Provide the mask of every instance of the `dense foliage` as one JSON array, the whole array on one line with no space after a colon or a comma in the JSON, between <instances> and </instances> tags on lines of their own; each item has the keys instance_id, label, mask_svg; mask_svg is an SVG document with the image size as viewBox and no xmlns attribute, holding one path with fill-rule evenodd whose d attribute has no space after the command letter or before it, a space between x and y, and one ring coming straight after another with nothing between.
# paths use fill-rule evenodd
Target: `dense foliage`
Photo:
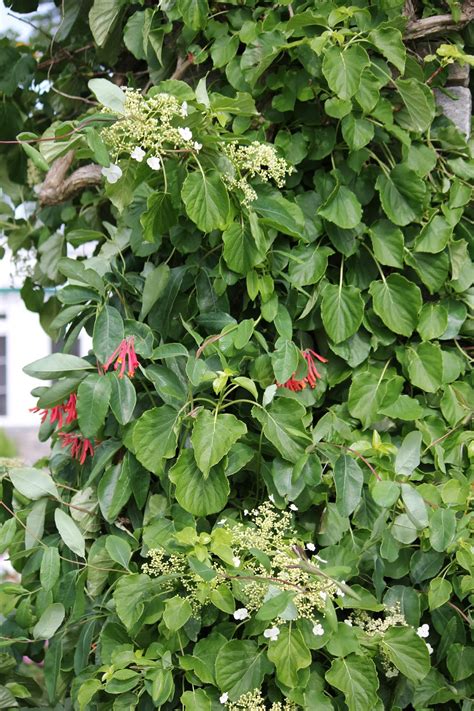
<instances>
[{"instance_id":1,"label":"dense foliage","mask_svg":"<svg viewBox=\"0 0 474 711\"><path fill-rule=\"evenodd\" d=\"M22 581L1 584L0 707L100 709L340 709L471 708L474 676L471 640L472 568L472 433L468 432L473 396L469 372L473 267L470 260L472 147L448 119L437 115L431 86L444 83L452 58L466 62L461 35L453 35L424 60L403 39L402 3L392 0L346 6L341 3L164 0L157 7L117 0L64 3L64 16L50 46L0 43L1 138L23 143L3 146L1 224L20 270L27 252L35 255L34 271L27 273L21 295L53 337L65 339L63 351L26 366L27 373L46 382L35 389L43 439L52 438L51 458L31 469L3 462L0 550L8 550ZM83 171L79 192L57 205L67 179L58 159ZM93 339L86 358L70 354L84 329ZM34 10L34 2L13 0L16 11Z\"/></svg>"}]
</instances>

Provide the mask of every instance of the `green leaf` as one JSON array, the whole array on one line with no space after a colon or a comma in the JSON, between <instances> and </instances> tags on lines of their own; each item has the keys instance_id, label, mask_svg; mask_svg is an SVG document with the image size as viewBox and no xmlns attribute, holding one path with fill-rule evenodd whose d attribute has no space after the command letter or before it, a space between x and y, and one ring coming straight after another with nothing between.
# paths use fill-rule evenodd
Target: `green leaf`
<instances>
[{"instance_id":1,"label":"green leaf","mask_svg":"<svg viewBox=\"0 0 474 711\"><path fill-rule=\"evenodd\" d=\"M432 89L413 78L395 80L395 84L406 107L412 123L414 130L422 132L426 131L432 123L435 113L435 104Z\"/></svg>"},{"instance_id":2,"label":"green leaf","mask_svg":"<svg viewBox=\"0 0 474 711\"><path fill-rule=\"evenodd\" d=\"M237 35L231 36L227 35L223 35L216 38L212 46L210 51L214 67L215 68L225 67L233 58L237 52L239 45L239 38Z\"/></svg>"},{"instance_id":3,"label":"green leaf","mask_svg":"<svg viewBox=\"0 0 474 711\"><path fill-rule=\"evenodd\" d=\"M62 540L69 549L77 555L83 558L85 557L85 541L82 533L72 518L59 508L57 508L54 513L54 518L56 526Z\"/></svg>"},{"instance_id":4,"label":"green leaf","mask_svg":"<svg viewBox=\"0 0 474 711\"><path fill-rule=\"evenodd\" d=\"M92 34L96 44L100 47L104 46L120 14L125 0L94 0L94 3L89 12L89 23Z\"/></svg>"},{"instance_id":5,"label":"green leaf","mask_svg":"<svg viewBox=\"0 0 474 711\"><path fill-rule=\"evenodd\" d=\"M430 542L432 547L435 551L442 552L446 550L454 542L456 534L456 517L455 513L452 509L438 508L430 515Z\"/></svg>"},{"instance_id":6,"label":"green leaf","mask_svg":"<svg viewBox=\"0 0 474 711\"><path fill-rule=\"evenodd\" d=\"M405 68L406 50L400 30L390 27L384 27L382 26L369 32L369 39L377 48L388 61L392 64L403 74Z\"/></svg>"},{"instance_id":7,"label":"green leaf","mask_svg":"<svg viewBox=\"0 0 474 711\"><path fill-rule=\"evenodd\" d=\"M177 8L186 26L187 26L194 30L198 30L204 28L208 19L209 9L207 0L177 0Z\"/></svg>"},{"instance_id":8,"label":"green leaf","mask_svg":"<svg viewBox=\"0 0 474 711\"><path fill-rule=\"evenodd\" d=\"M341 455L337 460L334 466L334 478L336 489L336 502L337 508L341 516L348 516L355 510L361 499L362 486L364 478L362 470L354 459L347 455Z\"/></svg>"},{"instance_id":9,"label":"green leaf","mask_svg":"<svg viewBox=\"0 0 474 711\"><path fill-rule=\"evenodd\" d=\"M356 333L362 321L364 313L364 302L359 289L353 286L346 286L331 284L327 284L323 292L321 311L322 320L327 334L336 344L346 340Z\"/></svg>"},{"instance_id":10,"label":"green leaf","mask_svg":"<svg viewBox=\"0 0 474 711\"><path fill-rule=\"evenodd\" d=\"M305 430L302 419L305 414L305 409L298 401L284 398L274 401L269 409L253 408L252 415L262 426L265 437L272 443L283 458L289 461L296 462L304 452L305 447L311 442Z\"/></svg>"},{"instance_id":11,"label":"green leaf","mask_svg":"<svg viewBox=\"0 0 474 711\"><path fill-rule=\"evenodd\" d=\"M262 185L256 188L258 198L252 202L252 208L260 217L260 223L274 228L284 234L296 237L300 237L304 230L305 222L304 214L301 209L297 204L286 199L278 191L274 190L267 185Z\"/></svg>"},{"instance_id":12,"label":"green leaf","mask_svg":"<svg viewBox=\"0 0 474 711\"><path fill-rule=\"evenodd\" d=\"M265 674L270 673L273 667L267 660L264 649L259 649L256 643L250 640L231 640L222 646L217 655L215 666L217 684L220 689L228 693L231 700L236 700L242 695L261 687Z\"/></svg>"},{"instance_id":13,"label":"green leaf","mask_svg":"<svg viewBox=\"0 0 474 711\"><path fill-rule=\"evenodd\" d=\"M51 591L59 578L60 570L60 559L58 550L54 547L48 547L43 552L40 570L40 581L43 589L46 591Z\"/></svg>"},{"instance_id":14,"label":"green leaf","mask_svg":"<svg viewBox=\"0 0 474 711\"><path fill-rule=\"evenodd\" d=\"M327 682L335 688L343 692L349 711L361 711L361 709L377 709L379 701L377 694L379 683L376 668L370 657L364 657L351 654L347 657L334 660L325 675Z\"/></svg>"},{"instance_id":15,"label":"green leaf","mask_svg":"<svg viewBox=\"0 0 474 711\"><path fill-rule=\"evenodd\" d=\"M381 219L372 225L369 232L371 239L374 252L377 261L384 265L399 268L403 268L404 247L404 237L402 231L388 220Z\"/></svg>"},{"instance_id":16,"label":"green leaf","mask_svg":"<svg viewBox=\"0 0 474 711\"><path fill-rule=\"evenodd\" d=\"M464 646L458 643L454 643L448 650L446 663L453 680L457 682L466 679L472 675L474 666L474 648L471 646Z\"/></svg>"},{"instance_id":17,"label":"green leaf","mask_svg":"<svg viewBox=\"0 0 474 711\"><path fill-rule=\"evenodd\" d=\"M369 65L369 58L366 51L359 45L353 45L343 49L338 46L333 46L324 52L322 70L330 88L343 100L350 99L356 92L359 87L361 75L364 68Z\"/></svg>"},{"instance_id":18,"label":"green leaf","mask_svg":"<svg viewBox=\"0 0 474 711\"><path fill-rule=\"evenodd\" d=\"M400 395L393 403L383 406L379 409L380 414L385 415L391 418L412 421L420 418L423 412L423 408L417 400L406 395Z\"/></svg>"},{"instance_id":19,"label":"green leaf","mask_svg":"<svg viewBox=\"0 0 474 711\"><path fill-rule=\"evenodd\" d=\"M427 341L438 338L445 333L448 323L448 313L446 308L440 304L429 302L424 304L420 313L417 329L423 341Z\"/></svg>"},{"instance_id":20,"label":"green leaf","mask_svg":"<svg viewBox=\"0 0 474 711\"><path fill-rule=\"evenodd\" d=\"M108 411L111 394L111 383L108 378L98 374L92 374L80 383L77 393L77 411L79 426L84 437L91 438L95 436L103 425Z\"/></svg>"},{"instance_id":21,"label":"green leaf","mask_svg":"<svg viewBox=\"0 0 474 711\"><path fill-rule=\"evenodd\" d=\"M201 409L195 421L191 437L196 463L206 479L212 467L218 463L229 451L234 443L248 431L246 425L231 414L212 414L209 410Z\"/></svg>"},{"instance_id":22,"label":"green leaf","mask_svg":"<svg viewBox=\"0 0 474 711\"><path fill-rule=\"evenodd\" d=\"M372 296L374 310L388 328L394 332L408 337L412 335L418 321L418 315L422 306L422 295L418 286L399 274L391 274L383 281L375 281L370 284L369 291Z\"/></svg>"},{"instance_id":23,"label":"green leaf","mask_svg":"<svg viewBox=\"0 0 474 711\"><path fill-rule=\"evenodd\" d=\"M428 526L428 512L427 507L421 494L416 488L406 483L401 484L402 499L409 517L417 528L418 530Z\"/></svg>"},{"instance_id":24,"label":"green leaf","mask_svg":"<svg viewBox=\"0 0 474 711\"><path fill-rule=\"evenodd\" d=\"M161 264L146 275L142 297L142 303L139 320L143 321L159 298L160 298L164 291L168 282L170 273L170 268L165 264Z\"/></svg>"},{"instance_id":25,"label":"green leaf","mask_svg":"<svg viewBox=\"0 0 474 711\"><path fill-rule=\"evenodd\" d=\"M197 171L188 175L182 187L181 194L188 216L203 232L210 232L216 229L225 229L229 221L230 206L228 193L217 171L211 171L206 174Z\"/></svg>"},{"instance_id":26,"label":"green leaf","mask_svg":"<svg viewBox=\"0 0 474 711\"><path fill-rule=\"evenodd\" d=\"M446 247L453 233L453 228L443 216L435 215L423 228L420 233L416 238L414 248L415 252L439 253Z\"/></svg>"},{"instance_id":27,"label":"green leaf","mask_svg":"<svg viewBox=\"0 0 474 711\"><path fill-rule=\"evenodd\" d=\"M383 209L389 219L396 225L405 226L412 222L418 221L422 214L426 191L426 186L422 179L418 177L416 173L403 165L398 165L388 175L381 173L378 177L375 185L380 194L380 198Z\"/></svg>"},{"instance_id":28,"label":"green leaf","mask_svg":"<svg viewBox=\"0 0 474 711\"><path fill-rule=\"evenodd\" d=\"M183 449L180 454L176 463L169 472L169 477L176 487L175 497L182 508L196 516L206 516L221 511L226 505L230 489L228 481L221 464L213 468L205 478L195 462L193 450L189 449Z\"/></svg>"},{"instance_id":29,"label":"green leaf","mask_svg":"<svg viewBox=\"0 0 474 711\"><path fill-rule=\"evenodd\" d=\"M132 486L130 464L130 454L128 453L121 462L108 468L100 480L97 491L99 505L102 514L105 520L110 523L114 522L122 509L128 501L132 492Z\"/></svg>"},{"instance_id":30,"label":"green leaf","mask_svg":"<svg viewBox=\"0 0 474 711\"><path fill-rule=\"evenodd\" d=\"M441 349L438 346L431 343L422 343L414 346L410 345L407 350L407 366L410 382L415 386L427 392L435 393L442 386L443 382L443 361Z\"/></svg>"},{"instance_id":31,"label":"green leaf","mask_svg":"<svg viewBox=\"0 0 474 711\"><path fill-rule=\"evenodd\" d=\"M88 85L89 88L101 104L115 113L121 114L124 113L124 107L126 95L122 89L114 83L104 78L96 78L89 80Z\"/></svg>"},{"instance_id":32,"label":"green leaf","mask_svg":"<svg viewBox=\"0 0 474 711\"><path fill-rule=\"evenodd\" d=\"M353 377L349 392L348 402L349 412L355 417L359 419L365 428L369 426L379 418L378 413L386 394L387 390L386 384L380 371L371 370L371 371L358 373Z\"/></svg>"},{"instance_id":33,"label":"green leaf","mask_svg":"<svg viewBox=\"0 0 474 711\"><path fill-rule=\"evenodd\" d=\"M33 635L35 639L50 640L63 622L65 615L65 609L63 603L55 603L48 606L44 611L33 629Z\"/></svg>"},{"instance_id":34,"label":"green leaf","mask_svg":"<svg viewBox=\"0 0 474 711\"><path fill-rule=\"evenodd\" d=\"M280 339L278 347L271 355L272 368L277 382L283 384L294 374L298 366L300 358L300 351L293 342L285 339Z\"/></svg>"},{"instance_id":35,"label":"green leaf","mask_svg":"<svg viewBox=\"0 0 474 711\"><path fill-rule=\"evenodd\" d=\"M157 473L161 472L163 459L172 458L175 454L177 441L179 414L169 404L146 411L139 419L134 426L133 435L133 441L137 459L152 472Z\"/></svg>"},{"instance_id":36,"label":"green leaf","mask_svg":"<svg viewBox=\"0 0 474 711\"><path fill-rule=\"evenodd\" d=\"M55 353L30 363L22 369L29 376L43 380L53 380L68 375L77 371L91 370L95 367L84 359L73 355L59 353Z\"/></svg>"},{"instance_id":37,"label":"green leaf","mask_svg":"<svg viewBox=\"0 0 474 711\"><path fill-rule=\"evenodd\" d=\"M93 346L94 352L98 359L103 365L112 355L124 338L124 327L123 320L119 311L111 306L105 306L99 314L95 321L93 335Z\"/></svg>"},{"instance_id":38,"label":"green leaf","mask_svg":"<svg viewBox=\"0 0 474 711\"><path fill-rule=\"evenodd\" d=\"M115 417L121 425L126 425L131 421L137 400L136 391L131 379L127 377L119 378L116 373L110 373L108 377L111 385L110 402L110 407Z\"/></svg>"},{"instance_id":39,"label":"green leaf","mask_svg":"<svg viewBox=\"0 0 474 711\"><path fill-rule=\"evenodd\" d=\"M165 609L163 613L163 620L166 626L171 632L175 632L181 628L189 619L192 615L192 609L189 601L185 598L178 595L165 600Z\"/></svg>"},{"instance_id":40,"label":"green leaf","mask_svg":"<svg viewBox=\"0 0 474 711\"><path fill-rule=\"evenodd\" d=\"M124 539L115 535L111 535L106 537L105 547L111 559L116 562L124 568L128 570L132 551L129 543Z\"/></svg>"},{"instance_id":41,"label":"green leaf","mask_svg":"<svg viewBox=\"0 0 474 711\"><path fill-rule=\"evenodd\" d=\"M163 235L168 233L178 220L178 216L176 211L170 194L162 192L154 192L149 197L147 201L147 210L140 216L140 222L143 228L143 237L146 241L159 246L161 243Z\"/></svg>"},{"instance_id":42,"label":"green leaf","mask_svg":"<svg viewBox=\"0 0 474 711\"><path fill-rule=\"evenodd\" d=\"M401 543L408 544L413 543L419 535L417 529L411 518L406 514L401 514L395 517L391 530L393 538Z\"/></svg>"},{"instance_id":43,"label":"green leaf","mask_svg":"<svg viewBox=\"0 0 474 711\"><path fill-rule=\"evenodd\" d=\"M341 124L343 137L350 149L355 151L359 150L369 143L373 139L374 133L374 124L365 118L358 118L353 114L343 117Z\"/></svg>"},{"instance_id":44,"label":"green leaf","mask_svg":"<svg viewBox=\"0 0 474 711\"><path fill-rule=\"evenodd\" d=\"M292 249L292 254L293 258L290 262L288 272L289 278L292 284L296 286L304 286L317 283L324 275L327 269L328 257L333 252L329 248L312 245L298 250Z\"/></svg>"},{"instance_id":45,"label":"green leaf","mask_svg":"<svg viewBox=\"0 0 474 711\"><path fill-rule=\"evenodd\" d=\"M452 586L450 582L444 578L435 578L430 581L428 592L428 601L430 610L434 610L442 606L450 599L452 592Z\"/></svg>"},{"instance_id":46,"label":"green leaf","mask_svg":"<svg viewBox=\"0 0 474 711\"><path fill-rule=\"evenodd\" d=\"M400 495L400 487L396 482L383 480L381 481L376 481L371 490L372 497L377 504L385 508L391 507L398 499Z\"/></svg>"},{"instance_id":47,"label":"green leaf","mask_svg":"<svg viewBox=\"0 0 474 711\"><path fill-rule=\"evenodd\" d=\"M311 653L300 631L287 625L280 628L280 633L276 641L270 641L267 653L268 659L275 664L277 678L281 683L290 688L298 687L299 683L298 671L309 666L312 660Z\"/></svg>"},{"instance_id":48,"label":"green leaf","mask_svg":"<svg viewBox=\"0 0 474 711\"><path fill-rule=\"evenodd\" d=\"M190 691L186 691L181 695L180 700L183 705L184 711L211 711L212 705L211 700L204 689L198 688L194 688Z\"/></svg>"},{"instance_id":49,"label":"green leaf","mask_svg":"<svg viewBox=\"0 0 474 711\"><path fill-rule=\"evenodd\" d=\"M359 225L362 215L362 207L357 197L350 189L338 183L324 204L319 208L318 213L320 216L342 228L347 229L353 228Z\"/></svg>"},{"instance_id":50,"label":"green leaf","mask_svg":"<svg viewBox=\"0 0 474 711\"><path fill-rule=\"evenodd\" d=\"M396 455L394 467L396 473L405 476L410 476L420 463L421 455L422 434L418 431L412 431L406 435Z\"/></svg>"},{"instance_id":51,"label":"green leaf","mask_svg":"<svg viewBox=\"0 0 474 711\"><path fill-rule=\"evenodd\" d=\"M427 646L423 640L418 637L414 629L410 627L391 627L384 633L381 644L382 648L390 660L399 671L410 680L416 683L422 681L429 671L430 667L430 660Z\"/></svg>"},{"instance_id":52,"label":"green leaf","mask_svg":"<svg viewBox=\"0 0 474 711\"><path fill-rule=\"evenodd\" d=\"M237 273L246 275L254 266L263 260L263 255L260 251L247 225L239 223L232 223L223 233L222 237L224 245L223 254L228 267Z\"/></svg>"},{"instance_id":53,"label":"green leaf","mask_svg":"<svg viewBox=\"0 0 474 711\"><path fill-rule=\"evenodd\" d=\"M116 607L116 611L119 618L128 631L132 630L143 614L145 608L145 604L153 597L154 591L153 581L146 574L130 574L121 576L118 580L113 595Z\"/></svg>"},{"instance_id":54,"label":"green leaf","mask_svg":"<svg viewBox=\"0 0 474 711\"><path fill-rule=\"evenodd\" d=\"M46 496L52 496L59 499L58 491L51 476L47 471L36 469L32 467L24 468L14 468L9 471L10 478L15 489L22 495L31 500L36 500Z\"/></svg>"}]
</instances>

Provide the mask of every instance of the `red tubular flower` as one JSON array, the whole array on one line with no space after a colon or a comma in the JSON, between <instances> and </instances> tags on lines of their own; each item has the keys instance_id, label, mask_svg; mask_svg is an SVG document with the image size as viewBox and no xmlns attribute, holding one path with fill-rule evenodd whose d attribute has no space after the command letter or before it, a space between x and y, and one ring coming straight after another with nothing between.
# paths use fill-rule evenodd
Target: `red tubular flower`
<instances>
[{"instance_id":1,"label":"red tubular flower","mask_svg":"<svg viewBox=\"0 0 474 711\"><path fill-rule=\"evenodd\" d=\"M321 379L321 375L316 367L314 360L315 358L321 362L326 363L328 360L309 348L302 352L302 355L307 364L307 375L300 379L295 379L295 373L283 384L277 382L277 387L284 387L295 392L305 389L308 384L312 390L316 387L317 379Z\"/></svg>"},{"instance_id":2,"label":"red tubular flower","mask_svg":"<svg viewBox=\"0 0 474 711\"><path fill-rule=\"evenodd\" d=\"M134 339L133 336L122 340L120 344L103 366L105 372L116 359L114 370L120 370L118 377L122 378L126 372L129 377L133 377L139 365L139 363L134 346Z\"/></svg>"},{"instance_id":3,"label":"red tubular flower","mask_svg":"<svg viewBox=\"0 0 474 711\"><path fill-rule=\"evenodd\" d=\"M41 409L37 407L30 408L30 412L39 412L41 416L41 423L43 423L49 418L51 425L58 421L58 429L62 429L64 420L64 414L66 416L65 424L69 424L77 419L76 402L76 396L73 392L69 397L67 403L49 408Z\"/></svg>"},{"instance_id":4,"label":"red tubular flower","mask_svg":"<svg viewBox=\"0 0 474 711\"><path fill-rule=\"evenodd\" d=\"M62 447L71 446L70 453L71 457L79 461L81 465L83 465L89 453L92 457L95 451L90 440L81 436L80 434L74 433L68 433L58 432L59 436L62 440Z\"/></svg>"}]
</instances>

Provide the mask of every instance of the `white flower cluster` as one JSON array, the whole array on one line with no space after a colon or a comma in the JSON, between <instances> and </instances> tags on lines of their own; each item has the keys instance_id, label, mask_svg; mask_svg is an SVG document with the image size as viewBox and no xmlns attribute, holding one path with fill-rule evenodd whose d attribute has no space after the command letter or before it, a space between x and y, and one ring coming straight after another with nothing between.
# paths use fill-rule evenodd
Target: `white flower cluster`
<instances>
[{"instance_id":1,"label":"white flower cluster","mask_svg":"<svg viewBox=\"0 0 474 711\"><path fill-rule=\"evenodd\" d=\"M279 188L284 187L286 176L292 173L294 169L282 158L278 156L274 146L255 141L248 145L241 145L236 142L229 143L224 147L224 151L234 170L234 174L228 173L223 176L224 181L230 189L240 190L243 194L243 203L248 206L257 198L257 194L247 180L257 177L264 182L274 181Z\"/></svg>"},{"instance_id":2,"label":"white flower cluster","mask_svg":"<svg viewBox=\"0 0 474 711\"><path fill-rule=\"evenodd\" d=\"M229 695L226 691L220 696L219 700L222 705L225 705L228 711L267 711L267 706L260 690L256 689L243 695L233 702L229 701ZM269 708L268 711L296 711L298 706L287 699L282 702L273 702Z\"/></svg>"},{"instance_id":3,"label":"white flower cluster","mask_svg":"<svg viewBox=\"0 0 474 711\"><path fill-rule=\"evenodd\" d=\"M123 117L110 126L103 129L101 135L115 159L124 154L141 163L146 158L146 162L152 170L159 170L162 166L162 155L173 151L198 152L203 145L194 139L190 127L177 125L189 114L187 102L180 103L174 96L163 92L150 97L145 97L137 90L127 88ZM114 183L121 177L122 171L118 165L114 164L102 169L102 173L110 183Z\"/></svg>"}]
</instances>

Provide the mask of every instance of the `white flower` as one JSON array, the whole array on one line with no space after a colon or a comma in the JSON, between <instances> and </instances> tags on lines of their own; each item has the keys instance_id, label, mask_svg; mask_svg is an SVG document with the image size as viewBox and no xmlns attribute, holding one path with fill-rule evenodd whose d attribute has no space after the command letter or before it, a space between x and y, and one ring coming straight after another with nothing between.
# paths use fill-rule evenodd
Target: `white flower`
<instances>
[{"instance_id":1,"label":"white flower","mask_svg":"<svg viewBox=\"0 0 474 711\"><path fill-rule=\"evenodd\" d=\"M244 513L243 511L244 516L247 516L249 514L249 510L248 509L244 509Z\"/></svg>"},{"instance_id":2,"label":"white flower","mask_svg":"<svg viewBox=\"0 0 474 711\"><path fill-rule=\"evenodd\" d=\"M424 624L418 628L417 631L417 635L421 638L427 638L429 635L429 626L428 624Z\"/></svg>"},{"instance_id":3,"label":"white flower","mask_svg":"<svg viewBox=\"0 0 474 711\"><path fill-rule=\"evenodd\" d=\"M227 692L224 692L219 698L219 700L221 704L225 704L229 701L228 700L229 697Z\"/></svg>"},{"instance_id":4,"label":"white flower","mask_svg":"<svg viewBox=\"0 0 474 711\"><path fill-rule=\"evenodd\" d=\"M314 558L323 563L327 563L328 561L320 557L319 555L315 555Z\"/></svg>"},{"instance_id":5,"label":"white flower","mask_svg":"<svg viewBox=\"0 0 474 711\"><path fill-rule=\"evenodd\" d=\"M293 511L298 511L298 507L293 503L292 502L289 506L289 509Z\"/></svg>"},{"instance_id":6,"label":"white flower","mask_svg":"<svg viewBox=\"0 0 474 711\"><path fill-rule=\"evenodd\" d=\"M349 619L345 619L344 622L347 626L352 627L353 625L352 621Z\"/></svg>"},{"instance_id":7,"label":"white flower","mask_svg":"<svg viewBox=\"0 0 474 711\"><path fill-rule=\"evenodd\" d=\"M181 115L183 118L188 116L188 103L185 101L184 101L181 106Z\"/></svg>"},{"instance_id":8,"label":"white flower","mask_svg":"<svg viewBox=\"0 0 474 711\"><path fill-rule=\"evenodd\" d=\"M343 597L345 596L345 592L340 588L339 589L339 597ZM344 580L342 580L341 583L345 584L346 581Z\"/></svg>"},{"instance_id":9,"label":"white flower","mask_svg":"<svg viewBox=\"0 0 474 711\"><path fill-rule=\"evenodd\" d=\"M199 152L201 150L202 146L202 144L196 141L194 141L193 144L193 148L197 151Z\"/></svg>"},{"instance_id":10,"label":"white flower","mask_svg":"<svg viewBox=\"0 0 474 711\"><path fill-rule=\"evenodd\" d=\"M217 525L223 525L225 524L227 520L226 518L223 518L217 522Z\"/></svg>"},{"instance_id":11,"label":"white flower","mask_svg":"<svg viewBox=\"0 0 474 711\"><path fill-rule=\"evenodd\" d=\"M244 607L245 608L240 608L236 610L233 614L233 616L235 620L243 620L249 617L249 615L248 610Z\"/></svg>"},{"instance_id":12,"label":"white flower","mask_svg":"<svg viewBox=\"0 0 474 711\"><path fill-rule=\"evenodd\" d=\"M233 564L235 567L239 567L241 562L240 558L236 556L235 555L232 559Z\"/></svg>"},{"instance_id":13,"label":"white flower","mask_svg":"<svg viewBox=\"0 0 474 711\"><path fill-rule=\"evenodd\" d=\"M272 494L270 494L268 498L269 498L269 500L273 503L275 502L274 495Z\"/></svg>"},{"instance_id":14,"label":"white flower","mask_svg":"<svg viewBox=\"0 0 474 711\"><path fill-rule=\"evenodd\" d=\"M321 591L320 590L319 595L323 601L326 601L328 596L326 592L325 591Z\"/></svg>"},{"instance_id":15,"label":"white flower","mask_svg":"<svg viewBox=\"0 0 474 711\"><path fill-rule=\"evenodd\" d=\"M178 128L178 131L181 137L184 141L188 141L192 140L192 132L188 127L180 128L182 127Z\"/></svg>"},{"instance_id":16,"label":"white flower","mask_svg":"<svg viewBox=\"0 0 474 711\"><path fill-rule=\"evenodd\" d=\"M263 633L263 636L271 641L275 641L277 640L280 633L280 629L277 627L267 628Z\"/></svg>"},{"instance_id":17,"label":"white flower","mask_svg":"<svg viewBox=\"0 0 474 711\"><path fill-rule=\"evenodd\" d=\"M133 149L133 150L130 155L130 157L138 162L142 162L146 154L144 150L140 147L138 146Z\"/></svg>"},{"instance_id":18,"label":"white flower","mask_svg":"<svg viewBox=\"0 0 474 711\"><path fill-rule=\"evenodd\" d=\"M111 163L109 167L102 167L101 173L106 179L109 183L113 184L117 182L122 176L122 171L119 166Z\"/></svg>"},{"instance_id":19,"label":"white flower","mask_svg":"<svg viewBox=\"0 0 474 711\"><path fill-rule=\"evenodd\" d=\"M325 632L323 626L319 623L318 623L313 626L312 631L315 636L320 636L324 635Z\"/></svg>"},{"instance_id":20,"label":"white flower","mask_svg":"<svg viewBox=\"0 0 474 711\"><path fill-rule=\"evenodd\" d=\"M314 552L316 548L314 543L310 542L311 543L307 543L306 546L307 550Z\"/></svg>"},{"instance_id":21,"label":"white flower","mask_svg":"<svg viewBox=\"0 0 474 711\"><path fill-rule=\"evenodd\" d=\"M426 643L428 650L429 654L431 655L434 651L433 647L428 643Z\"/></svg>"},{"instance_id":22,"label":"white flower","mask_svg":"<svg viewBox=\"0 0 474 711\"><path fill-rule=\"evenodd\" d=\"M146 161L148 165L152 170L160 170L161 168L161 160L159 156L153 156L149 158Z\"/></svg>"}]
</instances>

